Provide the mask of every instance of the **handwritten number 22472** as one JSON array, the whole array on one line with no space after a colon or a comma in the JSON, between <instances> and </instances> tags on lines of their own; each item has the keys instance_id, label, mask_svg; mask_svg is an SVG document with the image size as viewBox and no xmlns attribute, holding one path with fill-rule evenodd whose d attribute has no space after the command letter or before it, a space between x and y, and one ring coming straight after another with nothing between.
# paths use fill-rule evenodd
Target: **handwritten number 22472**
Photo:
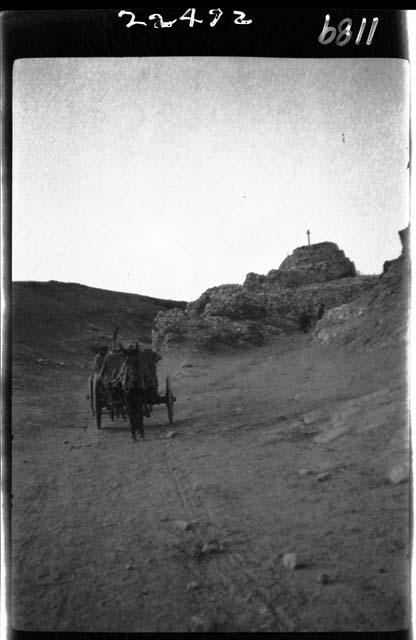
<instances>
[{"instance_id":1,"label":"handwritten number 22472","mask_svg":"<svg viewBox=\"0 0 416 640\"><path fill-rule=\"evenodd\" d=\"M165 21L161 15L162 14L155 13L148 16L149 20L154 21L153 28L170 28L178 20ZM189 8L183 15L179 17L179 20L184 21L189 21L189 27L193 27L195 23L202 23L204 20L196 18L196 8ZM135 26L135 25L148 26L146 22L140 21L136 21L136 17L134 13L130 11L122 10L118 12L118 17L130 16L130 20L124 25L128 28ZM242 11L234 10L233 13L237 16L234 20L234 24L239 25L248 25L252 23L252 20L246 18L246 14ZM214 9L210 9L208 13L213 17L209 24L210 27L214 27L222 17L223 11L219 8Z\"/></svg>"}]
</instances>

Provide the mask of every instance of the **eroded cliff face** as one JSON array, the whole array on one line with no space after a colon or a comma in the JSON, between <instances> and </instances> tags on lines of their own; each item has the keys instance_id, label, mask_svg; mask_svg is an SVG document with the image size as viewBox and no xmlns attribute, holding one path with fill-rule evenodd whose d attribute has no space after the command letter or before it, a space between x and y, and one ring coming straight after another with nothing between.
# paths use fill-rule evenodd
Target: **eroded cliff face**
<instances>
[{"instance_id":1,"label":"eroded cliff face","mask_svg":"<svg viewBox=\"0 0 416 640\"><path fill-rule=\"evenodd\" d=\"M407 341L409 302L410 264L409 255L409 227L399 232L402 243L402 253L397 259L385 262L383 272L377 279L376 283L373 287L351 302L330 309L316 325L314 336L316 341L324 343L335 341L357 345L363 345L395 343L399 344Z\"/></svg>"},{"instance_id":2,"label":"eroded cliff face","mask_svg":"<svg viewBox=\"0 0 416 640\"><path fill-rule=\"evenodd\" d=\"M192 348L214 351L222 345L237 346L264 344L271 336L298 330L300 313L307 312L316 322L319 307L322 303L326 311L332 308L350 302L372 288L377 280L377 276L356 276L355 266L334 243L325 242L298 248L284 260L278 269L272 270L266 275L249 273L243 284L226 284L208 289L196 300L189 303L184 310L176 309L159 313L156 317L152 334L153 348L159 351L169 350L185 343Z\"/></svg>"}]
</instances>

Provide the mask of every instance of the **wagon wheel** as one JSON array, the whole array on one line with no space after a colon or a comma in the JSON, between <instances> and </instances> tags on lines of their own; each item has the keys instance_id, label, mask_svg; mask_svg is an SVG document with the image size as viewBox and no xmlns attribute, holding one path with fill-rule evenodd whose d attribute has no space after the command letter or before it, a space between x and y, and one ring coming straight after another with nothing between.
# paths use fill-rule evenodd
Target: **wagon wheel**
<instances>
[{"instance_id":1,"label":"wagon wheel","mask_svg":"<svg viewBox=\"0 0 416 640\"><path fill-rule=\"evenodd\" d=\"M169 424L172 425L173 423L173 409L174 403L176 399L173 394L170 382L170 379L168 375L166 378L166 392L165 401L167 408L168 412Z\"/></svg>"},{"instance_id":2,"label":"wagon wheel","mask_svg":"<svg viewBox=\"0 0 416 640\"><path fill-rule=\"evenodd\" d=\"M98 379L94 385L93 401L94 407L94 411L96 422L97 429L101 429L102 403L101 405L100 383Z\"/></svg>"}]
</instances>

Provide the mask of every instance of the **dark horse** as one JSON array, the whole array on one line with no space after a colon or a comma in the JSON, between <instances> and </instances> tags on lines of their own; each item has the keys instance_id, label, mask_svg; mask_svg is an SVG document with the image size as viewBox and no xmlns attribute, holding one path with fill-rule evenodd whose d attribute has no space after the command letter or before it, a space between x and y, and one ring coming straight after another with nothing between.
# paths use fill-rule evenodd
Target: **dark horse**
<instances>
[{"instance_id":1,"label":"dark horse","mask_svg":"<svg viewBox=\"0 0 416 640\"><path fill-rule=\"evenodd\" d=\"M157 401L158 397L158 387L156 369L156 362L160 357L150 349L140 350L137 344L125 350L120 344L120 348L124 356L124 360L120 370L119 377L124 396L126 411L130 422L131 430L131 437L135 442L137 431L140 439L144 439L143 418L143 414L149 415L149 406Z\"/></svg>"}]
</instances>

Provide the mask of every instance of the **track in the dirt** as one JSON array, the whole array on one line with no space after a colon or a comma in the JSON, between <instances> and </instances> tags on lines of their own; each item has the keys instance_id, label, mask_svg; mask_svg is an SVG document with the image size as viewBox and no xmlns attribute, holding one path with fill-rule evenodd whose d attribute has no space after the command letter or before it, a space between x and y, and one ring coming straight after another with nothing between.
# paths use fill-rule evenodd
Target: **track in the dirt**
<instances>
[{"instance_id":1,"label":"track in the dirt","mask_svg":"<svg viewBox=\"0 0 416 640\"><path fill-rule=\"evenodd\" d=\"M343 411L345 400L391 386L391 371L384 353L368 363L354 355L331 359L305 342L300 352L288 351L279 343L274 354L257 351L246 355L196 360L191 371L175 364L174 391L178 398L174 427L169 427L165 407L158 407L145 423L145 442L131 443L128 421L105 419L99 432L89 412L82 377L73 382L71 400L66 398L67 386L48 381L49 399L42 406L39 393L16 397L14 455L14 531L16 620L20 628L77 631L185 631L192 614L212 617L220 631L281 631L342 628L376 629L379 619L390 628L405 618L401 593L406 544L399 521L406 523L406 486L385 486L380 465L367 465L381 455L380 447L390 442L390 413L376 438L362 436L318 446L312 440L322 425L305 426L301 416L318 408L322 412ZM304 571L288 572L282 565L281 553L301 549L312 550L312 563ZM302 480L296 473L301 466L316 469L330 463L332 480L319 484L313 473ZM328 587L317 584L317 573L325 569L335 577ZM201 553L202 546L216 539L220 547L210 553ZM182 518L192 525L184 532L174 524ZM302 380L301 396L295 387ZM178 435L166 437L172 428ZM186 590L193 581L198 588Z\"/></svg>"},{"instance_id":2,"label":"track in the dirt","mask_svg":"<svg viewBox=\"0 0 416 640\"><path fill-rule=\"evenodd\" d=\"M223 553L210 559L211 568L210 575L216 580L220 580L222 586L228 590L228 597L234 598L235 594L239 594L237 605L241 606L248 593L252 594L252 606L256 611L261 610L264 616L266 608L270 618L269 624L274 631L293 631L294 623L282 608L270 602L270 594L256 579L252 572L247 568L248 562L241 553L233 553L232 549L228 549ZM197 521L202 518L207 518L217 531L216 535L210 532L210 537L220 539L222 534L222 525L204 500L198 493L198 500L194 499L195 492L185 474L178 470L172 470L173 460L180 458L178 454L181 447L179 440L172 440L166 446L168 461L166 467L171 478L180 501L190 522ZM201 544L208 543L198 531L193 528L191 530L197 542ZM213 616L217 615L217 611L213 610Z\"/></svg>"}]
</instances>

